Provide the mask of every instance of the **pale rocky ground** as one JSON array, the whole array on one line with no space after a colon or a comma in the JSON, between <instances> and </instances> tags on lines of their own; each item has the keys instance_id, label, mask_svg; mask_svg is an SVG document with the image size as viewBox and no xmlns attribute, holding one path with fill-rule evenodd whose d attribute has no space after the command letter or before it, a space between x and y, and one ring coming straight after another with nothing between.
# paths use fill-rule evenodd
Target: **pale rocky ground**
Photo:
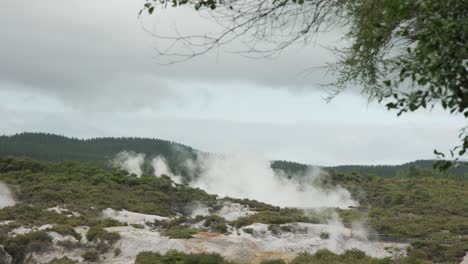
<instances>
[{"instance_id":1,"label":"pale rocky ground","mask_svg":"<svg viewBox=\"0 0 468 264\"><path fill-rule=\"evenodd\" d=\"M109 232L118 232L122 238L104 255L101 263L116 264L133 264L138 253L144 251L150 251L162 253L172 250L195 253L204 252L213 252L218 253L229 259L244 263L259 263L263 260L280 258L289 260L301 252L313 253L320 249L328 249L339 254L348 249L357 248L369 255L380 258L402 256L406 255L408 244L375 242L367 241L364 228L346 228L338 221L332 220L327 224L294 223L286 224L293 231L274 234L268 229L268 225L257 223L239 229L229 228L230 234L200 232L190 239L173 239L164 236L146 224L158 220L166 220L170 218L125 211L118 211L108 208L102 212L102 217L111 218L130 225L106 228ZM45 253L31 255L37 264L45 264L56 258L66 257L83 263L82 255L85 250L81 249L66 250L56 244L62 241L66 241L86 243L86 234L90 227L82 226L74 229L82 236L81 242L70 236L63 236L55 232L47 232L52 237L54 246ZM226 203L224 207L215 213L231 221L243 216L254 214L247 207L233 203ZM22 234L36 230L46 230L54 225L46 225L32 228L20 227L12 231L10 235ZM193 215L209 215L209 210L201 206L194 209ZM53 208L52 210L66 214L71 213L62 208ZM322 233L329 233L329 238L321 238ZM466 256L462 264L468 264L468 252ZM132 224L142 225L144 228L135 228ZM252 229L250 233L243 231L247 228ZM115 253L117 249L121 252L116 257ZM198 222L194 227L201 226Z\"/></svg>"},{"instance_id":2,"label":"pale rocky ground","mask_svg":"<svg viewBox=\"0 0 468 264\"><path fill-rule=\"evenodd\" d=\"M468 252L467 252L464 258L460 264L468 264Z\"/></svg>"},{"instance_id":3,"label":"pale rocky ground","mask_svg":"<svg viewBox=\"0 0 468 264\"><path fill-rule=\"evenodd\" d=\"M406 254L406 244L399 244L361 241L354 239L343 239L343 245L335 245L339 242L333 239L320 239L320 232L327 229L327 225L317 225L298 223L299 227L306 228L307 232L301 234L285 233L278 235L272 235L265 224L255 224L245 227L254 229L253 235L241 231L225 235L217 233L199 233L191 239L172 239L162 236L158 232L130 227L117 227L107 228L108 231L114 231L119 233L122 239L113 246L121 249L121 255L115 258L112 253L108 253L103 263L132 264L139 251L150 251L164 253L170 250L176 250L186 252L216 252L230 259L247 263L258 263L262 260L272 258L292 259L297 254L306 251L312 253L320 249L340 246L344 247L336 250L338 254L346 249L359 248L374 256L379 257L392 256L388 248L398 249L397 255Z\"/></svg>"},{"instance_id":4,"label":"pale rocky ground","mask_svg":"<svg viewBox=\"0 0 468 264\"><path fill-rule=\"evenodd\" d=\"M220 216L224 218L228 221L232 221L238 219L238 218L255 214L255 212L250 210L249 211L249 207L236 203L228 202L224 202L224 206L218 211L214 212L214 214ZM196 217L198 215L207 216L211 214L210 210L206 207L200 204L192 208L192 217Z\"/></svg>"},{"instance_id":5,"label":"pale rocky ground","mask_svg":"<svg viewBox=\"0 0 468 264\"><path fill-rule=\"evenodd\" d=\"M160 221L161 220L166 220L170 218L154 215L150 215L132 212L124 210L120 211L117 211L110 208L106 208L108 209L103 210L102 215L105 218L110 218L119 221L123 223L131 224L135 224L142 225L146 227L146 223L149 222L153 222L156 220Z\"/></svg>"},{"instance_id":6,"label":"pale rocky ground","mask_svg":"<svg viewBox=\"0 0 468 264\"><path fill-rule=\"evenodd\" d=\"M275 234L268 230L268 225L257 223L238 229L230 228L230 234L211 233L203 232L196 234L192 239L173 239L163 236L157 231L146 225L155 220L164 220L169 218L153 215L148 215L126 211L117 211L110 209L103 210L102 216L130 224L129 226L111 227L106 229L120 234L121 238L103 257L102 263L117 264L133 264L138 253L144 251L150 251L164 253L170 250L176 250L186 252L216 252L227 258L244 263L258 263L265 259L272 259L281 258L287 260L291 259L298 254L306 251L312 253L320 249L328 249L337 253L341 253L348 249L357 248L364 251L369 255L376 257L398 256L406 254L407 244L372 242L368 241L360 230L352 230L335 221L325 224L293 223L288 224L294 232L282 232ZM64 256L81 262L82 249L67 251L57 245L46 253L33 256L37 263L47 263L53 259ZM237 204L230 203L215 213L231 220L253 213L246 208ZM75 238L68 236L62 236L54 232L49 232L55 246L58 241L69 240L77 243ZM75 230L82 235L82 243L86 243L85 235L89 227L79 227ZM319 235L325 232L329 234L329 238L323 239ZM253 230L252 234L243 231L244 228L249 228ZM130 225L133 224L143 225L145 228L137 228ZM202 214L202 208L197 208L196 214ZM117 248L121 252L117 257L114 252ZM15 230L17 234L28 230ZM43 229L47 227L37 227Z\"/></svg>"}]
</instances>

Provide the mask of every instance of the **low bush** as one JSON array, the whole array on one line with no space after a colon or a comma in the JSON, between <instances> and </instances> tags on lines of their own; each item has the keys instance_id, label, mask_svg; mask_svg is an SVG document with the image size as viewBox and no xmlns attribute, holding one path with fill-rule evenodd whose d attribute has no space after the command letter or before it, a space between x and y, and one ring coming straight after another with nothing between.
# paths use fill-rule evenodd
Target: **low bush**
<instances>
[{"instance_id":1,"label":"low bush","mask_svg":"<svg viewBox=\"0 0 468 264\"><path fill-rule=\"evenodd\" d=\"M214 253L202 253L196 254L190 253L190 254L174 251L170 251L163 255L158 253L150 252L143 252L139 253L136 259L135 264L175 264L173 263L182 264L233 264L233 263L224 259L221 255Z\"/></svg>"},{"instance_id":2,"label":"low bush","mask_svg":"<svg viewBox=\"0 0 468 264\"><path fill-rule=\"evenodd\" d=\"M275 224L270 224L269 226L268 224L268 229L273 235L277 235L281 233L281 230L279 225Z\"/></svg>"},{"instance_id":3,"label":"low bush","mask_svg":"<svg viewBox=\"0 0 468 264\"><path fill-rule=\"evenodd\" d=\"M95 262L99 261L100 259L99 253L95 250L93 249L89 249L82 254L82 258L86 261Z\"/></svg>"},{"instance_id":4,"label":"low bush","mask_svg":"<svg viewBox=\"0 0 468 264\"><path fill-rule=\"evenodd\" d=\"M56 258L49 262L48 264L76 264L77 262L66 257L63 257L59 259Z\"/></svg>"},{"instance_id":5,"label":"low bush","mask_svg":"<svg viewBox=\"0 0 468 264\"><path fill-rule=\"evenodd\" d=\"M286 262L284 260L280 259L274 259L272 260L264 260L259 264L286 264Z\"/></svg>"},{"instance_id":6,"label":"low bush","mask_svg":"<svg viewBox=\"0 0 468 264\"><path fill-rule=\"evenodd\" d=\"M408 255L419 258L431 260L432 262L439 263L460 263L465 255L465 252L468 251L468 244L445 245L441 245L437 243L433 242L423 241L417 241L412 243L408 251Z\"/></svg>"},{"instance_id":7,"label":"low bush","mask_svg":"<svg viewBox=\"0 0 468 264\"><path fill-rule=\"evenodd\" d=\"M363 252L359 250L355 249L345 251L341 256L327 250L318 250L315 254L303 253L294 258L289 264L312 264L310 263L319 264L383 264L429 264L430 262L413 258L401 258L395 259L385 258L381 259L369 257Z\"/></svg>"},{"instance_id":8,"label":"low bush","mask_svg":"<svg viewBox=\"0 0 468 264\"><path fill-rule=\"evenodd\" d=\"M163 229L169 229L175 227L180 227L184 225L185 223L190 221L190 219L186 217L177 217L179 218L175 218L166 220L155 220L152 225L155 227L157 227Z\"/></svg>"},{"instance_id":9,"label":"low bush","mask_svg":"<svg viewBox=\"0 0 468 264\"><path fill-rule=\"evenodd\" d=\"M198 229L179 227L173 227L166 230L164 230L162 234L171 238L181 239L185 239L192 238L194 233L195 234L198 233Z\"/></svg>"},{"instance_id":10,"label":"low bush","mask_svg":"<svg viewBox=\"0 0 468 264\"><path fill-rule=\"evenodd\" d=\"M327 232L321 232L320 234L320 238L323 239L328 239L330 236L331 235Z\"/></svg>"},{"instance_id":11,"label":"low bush","mask_svg":"<svg viewBox=\"0 0 468 264\"><path fill-rule=\"evenodd\" d=\"M40 252L46 250L50 245L52 239L46 232L40 231L35 232L31 232L26 234L20 234L13 237L8 237L4 242L4 247L5 251L11 255L13 259L13 263L16 264L23 263L25 256L32 252Z\"/></svg>"},{"instance_id":12,"label":"low bush","mask_svg":"<svg viewBox=\"0 0 468 264\"><path fill-rule=\"evenodd\" d=\"M243 228L242 230L247 233L248 233L252 235L254 234L254 229L252 228Z\"/></svg>"},{"instance_id":13,"label":"low bush","mask_svg":"<svg viewBox=\"0 0 468 264\"><path fill-rule=\"evenodd\" d=\"M75 231L75 230L72 226L66 225L57 225L59 226L55 226L49 230L52 231L53 231L58 233L62 235L69 235L79 240L81 239L81 235Z\"/></svg>"},{"instance_id":14,"label":"low bush","mask_svg":"<svg viewBox=\"0 0 468 264\"><path fill-rule=\"evenodd\" d=\"M209 228L212 232L226 233L228 230L227 221L222 217L215 215L211 215L206 217L204 222L204 226Z\"/></svg>"},{"instance_id":15,"label":"low bush","mask_svg":"<svg viewBox=\"0 0 468 264\"><path fill-rule=\"evenodd\" d=\"M62 240L64 241L59 241L57 242L57 246L63 247L64 249L69 250L73 250L80 247L82 245L78 242L74 242L69 240Z\"/></svg>"},{"instance_id":16,"label":"low bush","mask_svg":"<svg viewBox=\"0 0 468 264\"><path fill-rule=\"evenodd\" d=\"M290 208L283 208L277 211L260 211L255 214L243 217L241 217L236 220L231 222L231 224L238 228L256 223L273 224L277 225L296 222L319 223L323 220L319 216L310 214L305 215L303 211L301 210Z\"/></svg>"},{"instance_id":17,"label":"low bush","mask_svg":"<svg viewBox=\"0 0 468 264\"><path fill-rule=\"evenodd\" d=\"M101 240L99 241L104 241L110 244L114 243L120 239L120 235L118 233L114 232L109 232L102 228L98 227L93 227L87 232L86 236L87 240L91 242Z\"/></svg>"}]
</instances>

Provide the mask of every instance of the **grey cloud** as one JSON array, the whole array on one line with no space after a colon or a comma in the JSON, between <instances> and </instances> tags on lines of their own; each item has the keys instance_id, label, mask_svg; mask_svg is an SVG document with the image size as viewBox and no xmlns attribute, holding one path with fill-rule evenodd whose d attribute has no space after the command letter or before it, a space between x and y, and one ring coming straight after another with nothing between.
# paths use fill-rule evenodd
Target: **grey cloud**
<instances>
[{"instance_id":1,"label":"grey cloud","mask_svg":"<svg viewBox=\"0 0 468 264\"><path fill-rule=\"evenodd\" d=\"M300 75L304 69L324 63L330 56L317 46L299 47L289 50L279 58L274 60L254 60L231 54L214 52L186 63L169 66L160 66L161 58L155 56L154 46L158 45L157 40L143 31L136 16L143 1L128 2L123 0L106 1L79 0L67 1L54 0L34 1L19 0L15 1L1 1L0 6L0 29L4 36L0 44L0 79L16 83L21 87L53 94L69 103L80 106L85 105L111 107L134 106L138 102L136 94L143 102L153 96L155 101L173 99L180 104L180 97L174 89L166 85L168 80L191 80L226 83L239 80L257 83L273 87L311 87L323 81L321 72L310 75ZM186 14L181 13L172 16L183 24L187 24ZM113 103L108 102L106 98L109 93L114 93L118 99ZM145 25L149 27L158 21L146 19ZM169 25L175 21L165 21Z\"/></svg>"},{"instance_id":2,"label":"grey cloud","mask_svg":"<svg viewBox=\"0 0 468 264\"><path fill-rule=\"evenodd\" d=\"M280 124L253 123L195 119L147 117L136 114L123 114L119 113L102 115L98 113L91 116L85 113L37 113L4 111L0 107L1 130L4 134L25 131L42 131L81 137L112 136L136 136L169 139L186 144L205 151L224 153L257 153L272 159L283 159L322 165L351 164L395 164L423 158L433 158L432 151L435 147L444 151L456 143L457 130L452 127L439 127L429 124L414 125L404 124L398 126L381 124L358 124L346 126L345 130L341 124L314 123Z\"/></svg>"}]
</instances>

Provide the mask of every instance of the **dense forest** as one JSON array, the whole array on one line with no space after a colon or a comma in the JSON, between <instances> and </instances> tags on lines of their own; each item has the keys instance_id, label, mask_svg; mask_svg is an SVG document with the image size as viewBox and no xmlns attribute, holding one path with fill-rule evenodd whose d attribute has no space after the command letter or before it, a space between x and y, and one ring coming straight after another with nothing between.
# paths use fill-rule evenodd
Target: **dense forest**
<instances>
[{"instance_id":1,"label":"dense forest","mask_svg":"<svg viewBox=\"0 0 468 264\"><path fill-rule=\"evenodd\" d=\"M22 133L9 136L0 136L0 156L25 156L44 161L63 161L67 160L88 161L106 161L113 158L116 154L124 150L131 150L140 153L144 153L148 156L153 156L162 155L168 159L174 160L183 154L189 156L193 156L195 152L192 148L184 145L169 141L157 139L126 137L109 137L85 139L72 138L48 133Z\"/></svg>"},{"instance_id":2,"label":"dense forest","mask_svg":"<svg viewBox=\"0 0 468 264\"><path fill-rule=\"evenodd\" d=\"M126 137L111 137L84 139L73 138L47 133L21 133L11 136L0 136L0 156L5 156L28 157L43 161L67 161L67 160L92 162L101 165L107 166L112 159L121 151L132 151L138 153L143 153L149 158L155 157L159 155L163 156L167 161L170 168L176 173L182 175L186 174L183 166L178 166L188 159L195 159L198 152L190 147L177 143L169 141L157 139Z\"/></svg>"},{"instance_id":3,"label":"dense forest","mask_svg":"<svg viewBox=\"0 0 468 264\"><path fill-rule=\"evenodd\" d=\"M58 135L43 133L22 133L9 136L5 135L0 136L0 156L24 156L43 161L64 161L68 160L83 161L88 161L105 165L121 151L132 151L146 154L147 157L164 156L168 162L169 166L174 172L184 176L186 173L181 165L188 159L194 160L201 152L185 145L174 142L158 139L126 137L109 137L85 139L70 138ZM399 165L379 165L375 166L357 165L326 167L329 171L337 173L356 173L360 175L374 175L384 177L422 177L427 176L468 178L468 163L460 163L458 167L453 167L442 173L433 169L434 160L419 160ZM291 175L306 171L310 165L287 161L274 161L271 167L275 169L280 169Z\"/></svg>"}]
</instances>

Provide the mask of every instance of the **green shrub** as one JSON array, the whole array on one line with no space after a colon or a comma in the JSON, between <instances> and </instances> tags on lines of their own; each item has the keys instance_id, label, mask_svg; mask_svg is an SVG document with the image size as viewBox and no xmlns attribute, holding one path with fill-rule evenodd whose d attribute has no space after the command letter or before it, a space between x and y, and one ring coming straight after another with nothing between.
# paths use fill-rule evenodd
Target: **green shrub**
<instances>
[{"instance_id":1,"label":"green shrub","mask_svg":"<svg viewBox=\"0 0 468 264\"><path fill-rule=\"evenodd\" d=\"M242 230L247 233L248 233L252 235L254 234L254 229L252 228L243 228Z\"/></svg>"},{"instance_id":2,"label":"green shrub","mask_svg":"<svg viewBox=\"0 0 468 264\"><path fill-rule=\"evenodd\" d=\"M185 217L179 217L175 218L166 220L156 220L153 222L153 226L156 227L158 227L162 229L170 229L170 228L183 226L186 222L189 222L189 219Z\"/></svg>"},{"instance_id":3,"label":"green shrub","mask_svg":"<svg viewBox=\"0 0 468 264\"><path fill-rule=\"evenodd\" d=\"M166 230L164 230L162 234L171 238L180 239L185 239L192 238L194 233L195 234L198 233L198 229L179 227L173 227Z\"/></svg>"},{"instance_id":4,"label":"green shrub","mask_svg":"<svg viewBox=\"0 0 468 264\"><path fill-rule=\"evenodd\" d=\"M304 214L304 211L296 209L288 208L283 208L276 211L260 211L255 214L244 217L241 217L236 220L231 222L231 224L238 228L256 223L260 223L269 224L279 225L289 223L298 222L319 223L323 220L317 215L313 215L312 213L307 215Z\"/></svg>"},{"instance_id":5,"label":"green shrub","mask_svg":"<svg viewBox=\"0 0 468 264\"><path fill-rule=\"evenodd\" d=\"M135 264L190 264L234 264L226 260L221 256L215 253L200 253L196 254L190 253L190 254L174 251L170 251L163 255L158 253L150 252L143 252L139 253L136 259Z\"/></svg>"},{"instance_id":6,"label":"green shrub","mask_svg":"<svg viewBox=\"0 0 468 264\"><path fill-rule=\"evenodd\" d=\"M276 235L280 234L281 230L279 225L275 224L271 224L268 226L268 230L273 234Z\"/></svg>"},{"instance_id":7,"label":"green shrub","mask_svg":"<svg viewBox=\"0 0 468 264\"><path fill-rule=\"evenodd\" d=\"M118 233L114 232L109 232L102 228L98 227L91 227L88 231L86 235L87 240L91 242L99 240L107 242L110 244L114 243L120 239L120 235Z\"/></svg>"},{"instance_id":8,"label":"green shrub","mask_svg":"<svg viewBox=\"0 0 468 264\"><path fill-rule=\"evenodd\" d=\"M55 226L52 228L50 230L58 233L62 235L69 235L79 240L81 239L81 235L77 233L73 227L68 225L57 225L59 226Z\"/></svg>"},{"instance_id":9,"label":"green shrub","mask_svg":"<svg viewBox=\"0 0 468 264\"><path fill-rule=\"evenodd\" d=\"M264 260L259 264L286 264L286 262L284 260L280 259L274 259L272 260Z\"/></svg>"},{"instance_id":10,"label":"green shrub","mask_svg":"<svg viewBox=\"0 0 468 264\"><path fill-rule=\"evenodd\" d=\"M67 250L72 250L80 247L82 245L78 242L74 242L69 240L62 240L64 241L59 241L57 242L57 246L60 246Z\"/></svg>"},{"instance_id":11,"label":"green shrub","mask_svg":"<svg viewBox=\"0 0 468 264\"><path fill-rule=\"evenodd\" d=\"M26 255L32 252L40 252L48 248L52 239L46 232L40 231L32 232L25 234L16 235L15 237L9 237L5 240L4 245L5 251L11 255L13 259L13 263L17 264L22 263Z\"/></svg>"},{"instance_id":12,"label":"green shrub","mask_svg":"<svg viewBox=\"0 0 468 264\"><path fill-rule=\"evenodd\" d=\"M468 244L445 245L441 245L435 242L423 241L417 241L412 243L408 251L408 255L411 256L423 259L427 259L433 262L438 263L444 262L453 263L458 263L462 260L465 255L465 252L468 251Z\"/></svg>"},{"instance_id":13,"label":"green shrub","mask_svg":"<svg viewBox=\"0 0 468 264\"><path fill-rule=\"evenodd\" d=\"M281 225L280 227L281 231L286 232L293 232L294 230L293 226L289 225Z\"/></svg>"},{"instance_id":14,"label":"green shrub","mask_svg":"<svg viewBox=\"0 0 468 264\"><path fill-rule=\"evenodd\" d=\"M323 250L318 250L315 254L303 253L294 258L289 264L312 264L310 263L319 264L384 264L427 264L431 263L419 259L411 258L401 258L393 259L387 258L381 259L373 258L368 256L363 252L357 249L353 249L345 251L342 255L338 255L332 252L325 249L321 249Z\"/></svg>"},{"instance_id":15,"label":"green shrub","mask_svg":"<svg viewBox=\"0 0 468 264\"><path fill-rule=\"evenodd\" d=\"M327 232L321 232L320 234L320 238L323 239L328 239L330 236L331 235Z\"/></svg>"},{"instance_id":16,"label":"green shrub","mask_svg":"<svg viewBox=\"0 0 468 264\"><path fill-rule=\"evenodd\" d=\"M100 258L99 254L96 250L92 249L85 251L82 255L82 257L85 261L96 262L100 260Z\"/></svg>"},{"instance_id":17,"label":"green shrub","mask_svg":"<svg viewBox=\"0 0 468 264\"><path fill-rule=\"evenodd\" d=\"M228 228L226 220L222 217L215 215L211 215L206 217L204 222L204 226L209 228L210 230L214 232L225 233L228 231Z\"/></svg>"},{"instance_id":18,"label":"green shrub","mask_svg":"<svg viewBox=\"0 0 468 264\"><path fill-rule=\"evenodd\" d=\"M49 262L48 264L76 264L77 262L70 259L66 257L63 257L59 259L56 258Z\"/></svg>"}]
</instances>

